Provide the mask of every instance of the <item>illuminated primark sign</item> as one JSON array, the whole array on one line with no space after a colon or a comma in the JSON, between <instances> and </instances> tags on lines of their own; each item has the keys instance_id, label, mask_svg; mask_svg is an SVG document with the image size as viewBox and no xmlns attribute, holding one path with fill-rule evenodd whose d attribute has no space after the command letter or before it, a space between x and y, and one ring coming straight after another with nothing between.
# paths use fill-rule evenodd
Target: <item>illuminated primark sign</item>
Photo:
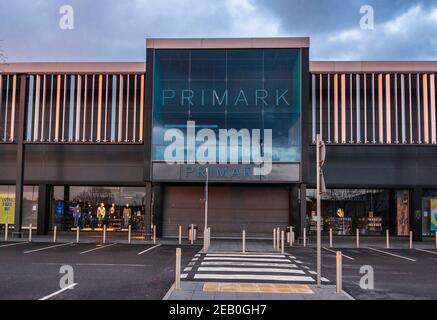
<instances>
[{"instance_id":1,"label":"illuminated primark sign","mask_svg":"<svg viewBox=\"0 0 437 320\"><path fill-rule=\"evenodd\" d=\"M221 50L185 49L159 49L154 51L153 60L153 116L152 157L154 161L181 165L187 177L201 177L207 165L210 173L216 172L217 178L247 178L265 176L272 173L274 163L299 164L301 160L301 116L300 53L299 49L288 48L286 49L225 49Z\"/></svg>"},{"instance_id":2,"label":"illuminated primark sign","mask_svg":"<svg viewBox=\"0 0 437 320\"><path fill-rule=\"evenodd\" d=\"M288 89L275 89L273 90L259 89L249 92L242 89L236 91L235 94L231 94L228 89L219 91L220 90L178 90L164 89L162 92L162 105L173 105L177 104L181 106L204 106L208 105L217 106L239 106L243 105L268 106L290 106L290 93Z\"/></svg>"}]
</instances>

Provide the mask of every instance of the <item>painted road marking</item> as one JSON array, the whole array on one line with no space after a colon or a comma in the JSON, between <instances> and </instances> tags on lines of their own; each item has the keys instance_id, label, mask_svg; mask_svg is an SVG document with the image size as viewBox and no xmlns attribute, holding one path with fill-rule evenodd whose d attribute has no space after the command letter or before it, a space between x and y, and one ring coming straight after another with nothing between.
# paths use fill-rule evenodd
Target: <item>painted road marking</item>
<instances>
[{"instance_id":1,"label":"painted road marking","mask_svg":"<svg viewBox=\"0 0 437 320\"><path fill-rule=\"evenodd\" d=\"M329 249L325 247L323 247L323 249L329 252L336 254L337 252L333 250ZM342 253L342 256L350 260L354 261L355 259Z\"/></svg>"},{"instance_id":2,"label":"painted road marking","mask_svg":"<svg viewBox=\"0 0 437 320\"><path fill-rule=\"evenodd\" d=\"M297 265L295 264L272 263L268 263L246 262L230 262L222 261L224 262L214 261L209 261L207 262L201 262L201 265L212 265L210 266L219 265L224 265L245 266L250 267L248 266L259 267L282 267L293 268L297 268Z\"/></svg>"},{"instance_id":3,"label":"painted road marking","mask_svg":"<svg viewBox=\"0 0 437 320\"><path fill-rule=\"evenodd\" d=\"M51 249L65 246L73 244L73 242L69 242L71 243L67 243L56 245L51 246L37 249L26 251L22 253L26 254L36 252L43 251Z\"/></svg>"},{"instance_id":4,"label":"painted road marking","mask_svg":"<svg viewBox=\"0 0 437 320\"><path fill-rule=\"evenodd\" d=\"M15 243L3 245L0 245L0 248L5 247L15 246L18 245L27 244L30 242L18 242L20 243Z\"/></svg>"},{"instance_id":5,"label":"painted road marking","mask_svg":"<svg viewBox=\"0 0 437 320\"><path fill-rule=\"evenodd\" d=\"M161 244L157 244L159 245L156 245L145 250L138 253L137 255L141 255L156 248L161 246Z\"/></svg>"},{"instance_id":6,"label":"painted road marking","mask_svg":"<svg viewBox=\"0 0 437 320\"><path fill-rule=\"evenodd\" d=\"M73 264L69 263L45 263L41 262L43 263L31 263L34 265L64 265L83 266L87 266L106 267L104 266L111 267L151 267L151 265L137 264L107 264L87 263L77 263Z\"/></svg>"},{"instance_id":7,"label":"painted road marking","mask_svg":"<svg viewBox=\"0 0 437 320\"><path fill-rule=\"evenodd\" d=\"M279 259L271 258L273 259L263 258L241 258L223 257L205 257L204 260L216 260L235 261L251 261L256 262L254 261L265 262L290 262L290 260L286 259Z\"/></svg>"},{"instance_id":8,"label":"painted road marking","mask_svg":"<svg viewBox=\"0 0 437 320\"><path fill-rule=\"evenodd\" d=\"M277 281L300 282L312 282L316 281L313 278L305 276L292 276L270 275L264 275L242 274L195 274L193 279L197 279L206 280L211 279L234 280L254 280Z\"/></svg>"},{"instance_id":9,"label":"painted road marking","mask_svg":"<svg viewBox=\"0 0 437 320\"><path fill-rule=\"evenodd\" d=\"M395 257L407 260L412 262L416 262L416 260L414 259L402 256L388 252L376 249L369 247L367 248L373 251L389 255Z\"/></svg>"},{"instance_id":10,"label":"painted road marking","mask_svg":"<svg viewBox=\"0 0 437 320\"><path fill-rule=\"evenodd\" d=\"M423 249L416 248L416 250L423 252L424 252L432 254L437 255L437 252L435 252Z\"/></svg>"},{"instance_id":11,"label":"painted road marking","mask_svg":"<svg viewBox=\"0 0 437 320\"><path fill-rule=\"evenodd\" d=\"M80 254L84 254L89 253L94 251L103 249L116 245L116 243L112 243L114 244L110 244L105 246L101 246L88 250L81 252L80 253Z\"/></svg>"},{"instance_id":12,"label":"painted road marking","mask_svg":"<svg viewBox=\"0 0 437 320\"><path fill-rule=\"evenodd\" d=\"M265 273L269 272L276 273L288 273L301 274L305 274L305 272L301 270L295 269L289 269L267 268L254 268L234 267L199 267L198 270L200 272L246 272Z\"/></svg>"},{"instance_id":13,"label":"painted road marking","mask_svg":"<svg viewBox=\"0 0 437 320\"><path fill-rule=\"evenodd\" d=\"M40 300L47 300L67 290L74 289L74 288L77 284L78 283L74 283L66 287L51 294L39 299Z\"/></svg>"},{"instance_id":14,"label":"painted road marking","mask_svg":"<svg viewBox=\"0 0 437 320\"><path fill-rule=\"evenodd\" d=\"M209 257L246 257L251 258L249 257L268 258L284 258L287 256L283 255L267 255L259 254L261 255L251 254L209 254L209 253L205 255Z\"/></svg>"}]
</instances>

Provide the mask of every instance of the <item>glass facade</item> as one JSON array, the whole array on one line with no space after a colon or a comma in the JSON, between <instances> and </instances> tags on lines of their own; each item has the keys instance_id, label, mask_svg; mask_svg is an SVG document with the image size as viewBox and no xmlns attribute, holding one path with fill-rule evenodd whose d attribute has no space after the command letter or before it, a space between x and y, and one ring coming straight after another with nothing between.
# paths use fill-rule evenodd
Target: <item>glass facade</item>
<instances>
[{"instance_id":1,"label":"glass facade","mask_svg":"<svg viewBox=\"0 0 437 320\"><path fill-rule=\"evenodd\" d=\"M39 186L24 186L23 191L23 207L22 226L27 227L32 223L32 228L36 228L37 224L38 206L38 196ZM0 188L0 225L7 222L9 225L13 225L15 221L15 185L2 185Z\"/></svg>"},{"instance_id":2,"label":"glass facade","mask_svg":"<svg viewBox=\"0 0 437 320\"><path fill-rule=\"evenodd\" d=\"M78 226L83 230L100 230L106 225L108 231L118 231L127 230L129 225L131 225L132 230L144 230L145 198L145 188L137 187L71 187L55 186L53 189L53 195L51 203L51 228L55 225L62 230L69 230Z\"/></svg>"},{"instance_id":3,"label":"glass facade","mask_svg":"<svg viewBox=\"0 0 437 320\"><path fill-rule=\"evenodd\" d=\"M390 190L384 190L343 189L330 189L322 197L321 206L322 204L321 214L322 216L323 230L328 233L331 228L334 235L355 235L357 229L359 229L361 235L383 235L386 229L390 228ZM307 224L310 232L316 232L316 193L314 189L307 190Z\"/></svg>"},{"instance_id":4,"label":"glass facade","mask_svg":"<svg viewBox=\"0 0 437 320\"><path fill-rule=\"evenodd\" d=\"M300 99L300 49L248 49L210 50L155 50L154 57L153 120L153 131L152 152L153 160L164 160L164 151L171 141L164 140L166 129L179 129L186 137L187 133L187 121L195 121L195 130L210 129L215 133L217 145L221 129L234 130L248 129L249 133L255 130L261 130L261 145L265 129L272 129L272 161L277 162L300 162ZM245 148L251 148L250 144L245 144L241 138L233 144L238 143L240 162ZM185 142L179 146L183 148L187 157L187 148ZM216 155L211 155L213 159L219 159L218 149ZM204 142L196 140L196 148Z\"/></svg>"}]
</instances>

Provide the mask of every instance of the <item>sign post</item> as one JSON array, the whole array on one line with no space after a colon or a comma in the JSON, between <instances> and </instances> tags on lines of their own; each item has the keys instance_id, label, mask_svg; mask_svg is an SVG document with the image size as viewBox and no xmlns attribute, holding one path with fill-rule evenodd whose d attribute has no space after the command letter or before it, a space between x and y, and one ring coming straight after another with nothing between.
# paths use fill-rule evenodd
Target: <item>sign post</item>
<instances>
[{"instance_id":1,"label":"sign post","mask_svg":"<svg viewBox=\"0 0 437 320\"><path fill-rule=\"evenodd\" d=\"M317 287L321 288L321 194L325 193L326 189L323 175L322 168L324 164L326 156L326 149L325 144L321 141L320 134L317 135L316 159L317 163L316 162L317 172L317 189L316 193L317 199Z\"/></svg>"}]
</instances>

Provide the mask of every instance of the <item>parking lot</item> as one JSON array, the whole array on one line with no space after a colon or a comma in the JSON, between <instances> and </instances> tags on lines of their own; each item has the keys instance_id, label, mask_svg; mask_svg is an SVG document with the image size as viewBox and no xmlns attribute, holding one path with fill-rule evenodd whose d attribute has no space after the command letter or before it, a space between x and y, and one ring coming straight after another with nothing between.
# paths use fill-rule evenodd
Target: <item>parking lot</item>
<instances>
[{"instance_id":1,"label":"parking lot","mask_svg":"<svg viewBox=\"0 0 437 320\"><path fill-rule=\"evenodd\" d=\"M365 300L386 299L390 300L405 299L437 299L437 249L389 249L373 246L358 248L323 248L322 253L322 276L335 282L336 276L336 251L341 251L343 255L343 289L357 300ZM315 247L309 248L289 248L287 252L292 253L301 259L303 264L316 271L316 251ZM365 274L359 274L362 266L371 266L374 271L374 290L363 290L360 286L360 279Z\"/></svg>"},{"instance_id":2,"label":"parking lot","mask_svg":"<svg viewBox=\"0 0 437 320\"><path fill-rule=\"evenodd\" d=\"M174 281L175 263L175 246L146 244L140 245L117 244L113 243L105 245L88 243L84 244L67 243L57 244L50 243L0 242L0 299L25 299L33 300L37 299L88 300L103 299L142 300L146 299L157 300L162 299ZM72 266L74 283L72 290L68 289L60 292L60 280L65 275L59 272L62 266ZM200 246L182 246L182 261L184 265L200 250Z\"/></svg>"},{"instance_id":3,"label":"parking lot","mask_svg":"<svg viewBox=\"0 0 437 320\"><path fill-rule=\"evenodd\" d=\"M110 243L105 244L64 242L65 243L35 242L0 242L0 299L7 299L95 300L99 299L150 300L161 300L174 282L176 244L144 244ZM329 248L324 240L322 255L322 276L334 285L336 276L335 261L336 250L343 252L343 289L356 299L362 300L375 299L437 299L437 252L430 243L409 249L405 246L405 242L399 243L398 248L386 249L383 244L367 240L360 248L354 248L351 240L346 245L337 244L342 248ZM312 241L311 247L294 246L286 248L286 252L292 254L298 262L298 268L313 275L316 268L316 250ZM360 287L360 280L363 276L359 270L364 266L370 266L374 271L374 290L365 290ZM200 245L182 245L182 265L183 269L193 260L201 249ZM225 241L213 240L213 247L220 251L233 252L240 250L240 241ZM73 271L72 289L60 290L60 281L64 275L59 271L69 265ZM248 251L270 250L270 242L262 243L249 241L247 245Z\"/></svg>"}]
</instances>

